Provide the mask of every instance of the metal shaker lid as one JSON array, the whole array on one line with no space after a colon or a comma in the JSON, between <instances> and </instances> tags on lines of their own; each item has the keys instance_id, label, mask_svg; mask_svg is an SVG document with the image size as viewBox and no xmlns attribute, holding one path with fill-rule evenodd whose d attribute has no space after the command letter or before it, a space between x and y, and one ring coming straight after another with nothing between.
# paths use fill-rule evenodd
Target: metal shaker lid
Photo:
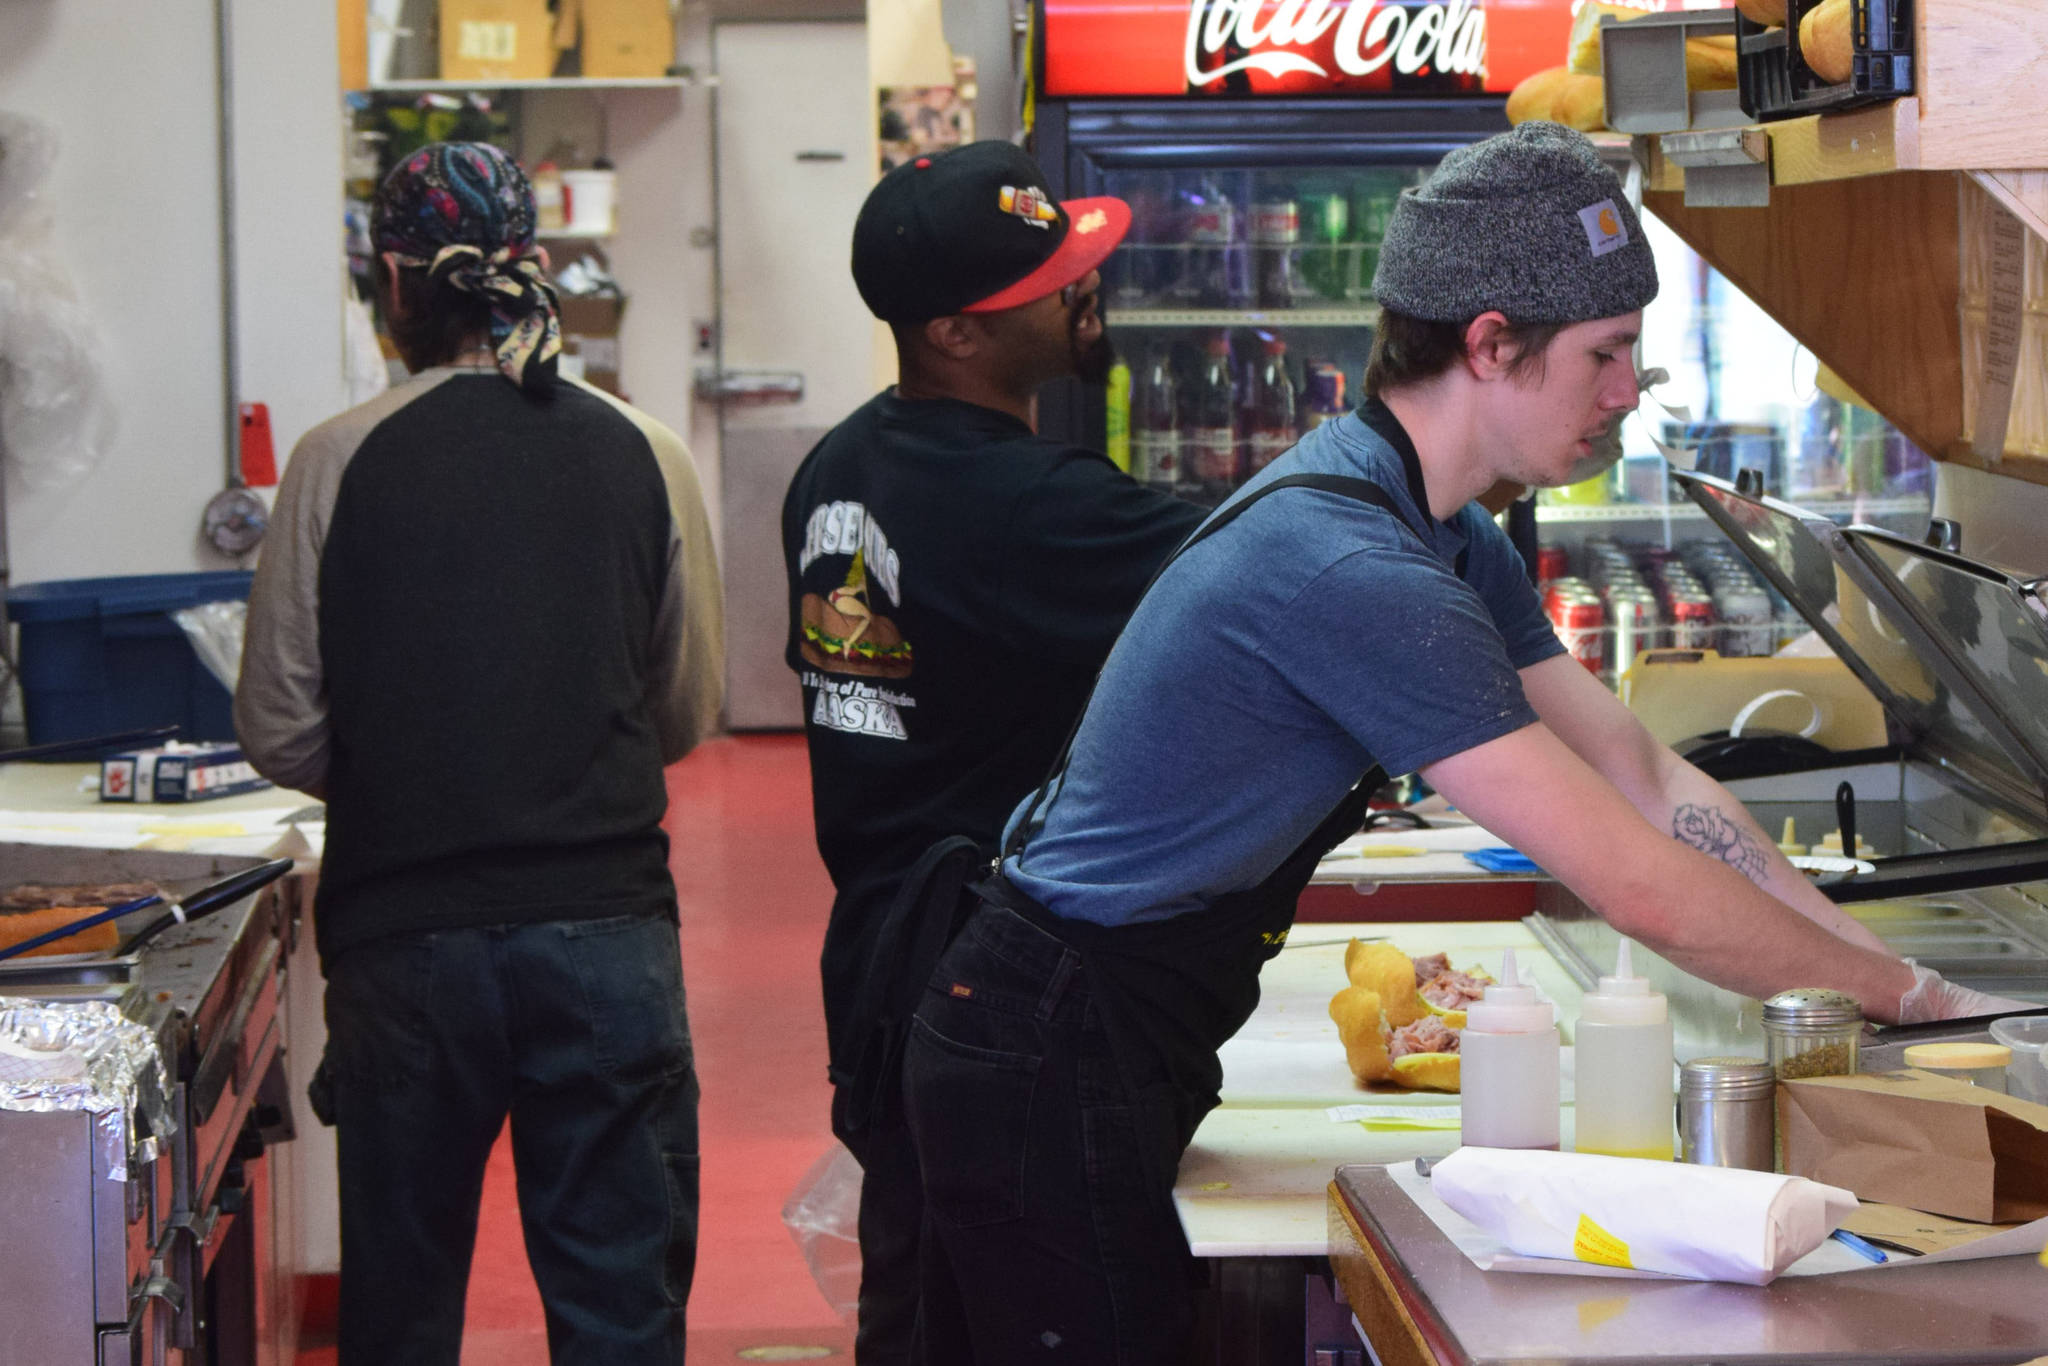
<instances>
[{"instance_id":1,"label":"metal shaker lid","mask_svg":"<svg viewBox=\"0 0 2048 1366\"><path fill-rule=\"evenodd\" d=\"M1856 998L1835 990L1815 987L1787 989L1764 1002L1763 1021L1766 1025L1816 1026L1861 1024L1863 1017L1860 1005Z\"/></svg>"},{"instance_id":2,"label":"metal shaker lid","mask_svg":"<svg viewBox=\"0 0 2048 1366\"><path fill-rule=\"evenodd\" d=\"M1680 1075L1680 1094L1685 1097L1720 1099L1750 1099L1768 1097L1774 1093L1777 1079L1775 1070L1764 1060L1751 1057L1724 1056L1695 1059L1682 1064Z\"/></svg>"}]
</instances>

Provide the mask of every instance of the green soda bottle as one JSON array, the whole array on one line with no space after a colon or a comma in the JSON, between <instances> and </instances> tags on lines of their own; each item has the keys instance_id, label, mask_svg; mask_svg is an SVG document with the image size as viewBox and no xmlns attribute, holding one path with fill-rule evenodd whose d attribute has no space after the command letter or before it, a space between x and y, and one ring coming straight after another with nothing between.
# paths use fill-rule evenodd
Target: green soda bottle
<instances>
[{"instance_id":1,"label":"green soda bottle","mask_svg":"<svg viewBox=\"0 0 2048 1366\"><path fill-rule=\"evenodd\" d=\"M1131 466L1130 414L1131 410L1132 375L1126 362L1119 356L1110 370L1107 384L1105 453L1119 470L1129 474Z\"/></svg>"}]
</instances>

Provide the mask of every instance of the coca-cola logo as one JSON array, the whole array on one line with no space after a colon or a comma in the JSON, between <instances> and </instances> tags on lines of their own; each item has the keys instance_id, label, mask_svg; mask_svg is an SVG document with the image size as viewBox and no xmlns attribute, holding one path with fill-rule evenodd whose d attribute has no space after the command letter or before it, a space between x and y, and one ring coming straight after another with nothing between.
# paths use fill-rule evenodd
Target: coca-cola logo
<instances>
[{"instance_id":1,"label":"coca-cola logo","mask_svg":"<svg viewBox=\"0 0 2048 1366\"><path fill-rule=\"evenodd\" d=\"M1486 68L1486 17L1477 0L1434 0L1417 6L1381 0L1281 0L1269 9L1270 0L1191 0L1184 47L1185 77L1194 89L1246 70L1277 76L1299 74L1328 80L1332 75L1318 59L1298 50L1316 45L1335 29L1331 58L1343 76L1363 77L1390 65L1400 75L1414 75L1425 67L1449 75L1484 75ZM1232 47L1243 54L1209 68L1204 65Z\"/></svg>"}]
</instances>

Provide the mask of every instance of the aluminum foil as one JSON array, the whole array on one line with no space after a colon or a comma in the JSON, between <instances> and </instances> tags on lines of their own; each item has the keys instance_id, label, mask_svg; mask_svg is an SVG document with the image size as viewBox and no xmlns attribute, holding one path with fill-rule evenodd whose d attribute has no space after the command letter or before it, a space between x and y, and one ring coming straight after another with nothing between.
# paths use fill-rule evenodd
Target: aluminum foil
<instances>
[{"instance_id":1,"label":"aluminum foil","mask_svg":"<svg viewBox=\"0 0 2048 1366\"><path fill-rule=\"evenodd\" d=\"M0 997L0 1109L22 1111L80 1111L92 1113L109 1180L126 1181L130 1160L148 1161L175 1126L167 1101L170 1090L167 1069L154 1033L106 1002L52 1002Z\"/></svg>"}]
</instances>

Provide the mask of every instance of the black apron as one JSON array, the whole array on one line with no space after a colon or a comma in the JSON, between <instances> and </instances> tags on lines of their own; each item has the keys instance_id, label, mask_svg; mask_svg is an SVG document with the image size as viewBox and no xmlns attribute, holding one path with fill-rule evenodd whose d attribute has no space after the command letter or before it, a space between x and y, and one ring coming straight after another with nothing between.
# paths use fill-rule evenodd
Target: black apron
<instances>
[{"instance_id":1,"label":"black apron","mask_svg":"<svg viewBox=\"0 0 2048 1366\"><path fill-rule=\"evenodd\" d=\"M1106 1026L1121 1045L1141 1047L1159 1061L1169 1079L1207 1108L1220 1090L1221 1068L1216 1051L1240 1028L1258 1003L1258 968L1284 948L1301 895L1322 856L1361 827L1370 801L1388 779L1377 765L1362 775L1336 807L1282 862L1253 887L1221 895L1202 909L1157 921L1110 926L1055 915L997 872L973 889L984 900L1017 913L1079 951L1102 1008ZM1281 477L1212 517L1161 567L1160 574L1191 547L1223 528L1259 499L1291 487L1317 488L1378 506L1408 524L1400 508L1378 484L1362 479L1320 473ZM1080 718L1002 851L1005 859L1024 855L1027 830L1068 762ZM1455 570L1463 576L1466 557L1461 553ZM1409 524L1428 546L1431 538Z\"/></svg>"}]
</instances>

